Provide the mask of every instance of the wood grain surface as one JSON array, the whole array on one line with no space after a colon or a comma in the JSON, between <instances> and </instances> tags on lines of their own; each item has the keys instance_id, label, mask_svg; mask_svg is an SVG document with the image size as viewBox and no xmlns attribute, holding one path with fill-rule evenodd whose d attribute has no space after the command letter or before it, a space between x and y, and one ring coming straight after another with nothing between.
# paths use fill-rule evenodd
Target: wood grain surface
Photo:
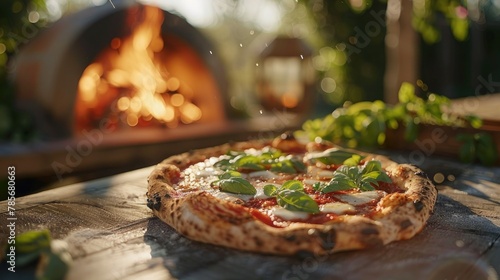
<instances>
[{"instance_id":1,"label":"wood grain surface","mask_svg":"<svg viewBox=\"0 0 500 280\"><path fill-rule=\"evenodd\" d=\"M438 182L439 196L434 212L423 231L411 240L395 242L386 246L362 251L343 252L325 256L306 255L290 257L263 255L238 251L192 241L181 236L168 226L153 216L146 206L146 177L153 168L146 168L94 181L67 186L16 199L17 233L48 227L53 237L67 241L74 261L66 279L310 279L499 279L500 267L500 169L455 163L446 159L428 158L420 165L432 179L435 175ZM7 218L7 203L3 200L0 204L0 242L5 243L8 235L6 224ZM7 265L2 261L0 279L19 279L30 274L20 272L15 274L7 271Z\"/></svg>"}]
</instances>

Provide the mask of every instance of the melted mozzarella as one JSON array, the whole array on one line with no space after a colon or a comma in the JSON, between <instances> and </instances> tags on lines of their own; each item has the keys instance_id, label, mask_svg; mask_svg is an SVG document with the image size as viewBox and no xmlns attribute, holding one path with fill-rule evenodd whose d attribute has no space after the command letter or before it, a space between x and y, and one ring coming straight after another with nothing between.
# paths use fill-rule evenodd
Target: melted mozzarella
<instances>
[{"instance_id":1,"label":"melted mozzarella","mask_svg":"<svg viewBox=\"0 0 500 280\"><path fill-rule=\"evenodd\" d=\"M357 193L353 194L349 194L339 195L338 198L342 201L349 204L354 205L360 205L368 203L374 200L375 200L379 199L385 195L385 192L381 191L367 191L365 192Z\"/></svg>"},{"instance_id":2,"label":"melted mozzarella","mask_svg":"<svg viewBox=\"0 0 500 280\"><path fill-rule=\"evenodd\" d=\"M320 211L324 213L344 214L344 213L355 210L355 207L351 205L346 203L337 202L333 202L331 203L327 203L319 206Z\"/></svg>"},{"instance_id":3,"label":"melted mozzarella","mask_svg":"<svg viewBox=\"0 0 500 280\"><path fill-rule=\"evenodd\" d=\"M261 170L263 171L258 171L249 173L248 176L250 178L254 178L258 177L264 179L270 179L279 178L279 175L276 174L268 170Z\"/></svg>"},{"instance_id":4,"label":"melted mozzarella","mask_svg":"<svg viewBox=\"0 0 500 280\"><path fill-rule=\"evenodd\" d=\"M217 175L217 171L212 167L208 167L206 168L197 170L194 174L198 177L206 177L213 176Z\"/></svg>"},{"instance_id":5,"label":"melted mozzarella","mask_svg":"<svg viewBox=\"0 0 500 280\"><path fill-rule=\"evenodd\" d=\"M235 200L241 200L246 201L250 200L253 196L254 195L237 194L225 192L222 192L217 190L213 192L212 191L213 196L222 200L234 201Z\"/></svg>"},{"instance_id":6,"label":"melted mozzarella","mask_svg":"<svg viewBox=\"0 0 500 280\"><path fill-rule=\"evenodd\" d=\"M331 148L326 150L317 152L307 152L304 156L304 161L308 161L315 158L327 157L330 153L330 152L338 150L338 148Z\"/></svg>"},{"instance_id":7,"label":"melted mozzarella","mask_svg":"<svg viewBox=\"0 0 500 280\"><path fill-rule=\"evenodd\" d=\"M307 212L291 211L281 207L276 207L270 210L271 214L272 214L281 218L285 220L306 219L307 219L309 215Z\"/></svg>"},{"instance_id":8,"label":"melted mozzarella","mask_svg":"<svg viewBox=\"0 0 500 280\"><path fill-rule=\"evenodd\" d=\"M308 169L308 174L309 174L314 177L327 178L333 178L333 171L326 170L313 166L309 166Z\"/></svg>"},{"instance_id":9,"label":"melted mozzarella","mask_svg":"<svg viewBox=\"0 0 500 280\"><path fill-rule=\"evenodd\" d=\"M314 185L316 183L320 183L323 181L311 179L305 179L304 178L303 183L309 185Z\"/></svg>"}]
</instances>

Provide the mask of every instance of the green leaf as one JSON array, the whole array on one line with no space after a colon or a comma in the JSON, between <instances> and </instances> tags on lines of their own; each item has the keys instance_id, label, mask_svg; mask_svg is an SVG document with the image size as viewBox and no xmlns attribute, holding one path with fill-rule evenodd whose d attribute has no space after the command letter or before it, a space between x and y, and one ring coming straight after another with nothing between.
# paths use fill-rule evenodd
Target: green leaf
<instances>
[{"instance_id":1,"label":"green leaf","mask_svg":"<svg viewBox=\"0 0 500 280\"><path fill-rule=\"evenodd\" d=\"M262 164L253 163L247 162L249 163L245 163L238 166L238 169L247 170L258 171L265 170L264 166L260 165Z\"/></svg>"},{"instance_id":2,"label":"green leaf","mask_svg":"<svg viewBox=\"0 0 500 280\"><path fill-rule=\"evenodd\" d=\"M277 203L282 207L288 210L293 211L299 211L311 213L319 213L319 207L317 203L310 196L305 193L301 191L296 190L286 189L287 190L282 190L277 193Z\"/></svg>"},{"instance_id":3,"label":"green leaf","mask_svg":"<svg viewBox=\"0 0 500 280\"><path fill-rule=\"evenodd\" d=\"M417 139L419 132L417 124L415 123L413 119L410 118L408 122L404 123L406 124L405 134L404 137L406 141L411 142L415 141Z\"/></svg>"},{"instance_id":4,"label":"green leaf","mask_svg":"<svg viewBox=\"0 0 500 280\"><path fill-rule=\"evenodd\" d=\"M291 211L299 211L313 213L319 213L319 208L316 202L308 195L304 191L303 182L296 180L289 180L279 187L279 188L271 184L264 186L264 194L275 197L279 206Z\"/></svg>"},{"instance_id":5,"label":"green leaf","mask_svg":"<svg viewBox=\"0 0 500 280\"><path fill-rule=\"evenodd\" d=\"M230 177L232 178L225 179L221 179L218 183L218 185L221 191L238 194L244 194L255 195L257 191L256 190L254 186L249 182L243 178L239 177Z\"/></svg>"},{"instance_id":6,"label":"green leaf","mask_svg":"<svg viewBox=\"0 0 500 280\"><path fill-rule=\"evenodd\" d=\"M333 178L325 185L319 188L322 193L328 193L338 191L348 190L353 189L357 187L356 182L350 178L347 174L342 173L334 174L334 178Z\"/></svg>"},{"instance_id":7,"label":"green leaf","mask_svg":"<svg viewBox=\"0 0 500 280\"><path fill-rule=\"evenodd\" d=\"M480 128L483 124L483 123L482 119L474 115L469 115L465 117L465 118L473 128Z\"/></svg>"},{"instance_id":8,"label":"green leaf","mask_svg":"<svg viewBox=\"0 0 500 280\"><path fill-rule=\"evenodd\" d=\"M493 165L498 158L498 154L495 143L492 138L490 134L484 133L478 133L475 135L477 152L476 154L482 164L487 165Z\"/></svg>"},{"instance_id":9,"label":"green leaf","mask_svg":"<svg viewBox=\"0 0 500 280\"><path fill-rule=\"evenodd\" d=\"M364 181L362 181L359 186L360 190L365 191L371 191L375 190L375 189L370 182Z\"/></svg>"},{"instance_id":10,"label":"green leaf","mask_svg":"<svg viewBox=\"0 0 500 280\"><path fill-rule=\"evenodd\" d=\"M271 165L270 171L282 173L287 173L291 174L296 173L296 169L293 166L291 162L287 161L282 161L284 162L278 162Z\"/></svg>"},{"instance_id":11,"label":"green leaf","mask_svg":"<svg viewBox=\"0 0 500 280\"><path fill-rule=\"evenodd\" d=\"M16 253L27 253L38 252L42 250L50 249L50 234L48 230L42 230L40 231L30 231L20 234L16 238Z\"/></svg>"},{"instance_id":12,"label":"green leaf","mask_svg":"<svg viewBox=\"0 0 500 280\"><path fill-rule=\"evenodd\" d=\"M265 195L270 196L275 196L278 190L278 189L275 185L269 184L267 185L265 185L263 189Z\"/></svg>"},{"instance_id":13,"label":"green leaf","mask_svg":"<svg viewBox=\"0 0 500 280\"><path fill-rule=\"evenodd\" d=\"M379 178L380 174L383 174L379 171L369 171L371 172L361 174L361 179L362 181L377 182L378 178Z\"/></svg>"},{"instance_id":14,"label":"green leaf","mask_svg":"<svg viewBox=\"0 0 500 280\"><path fill-rule=\"evenodd\" d=\"M293 190L302 190L304 189L303 184L301 181L295 180L290 180L286 182L281 186L281 190L286 190L284 189Z\"/></svg>"},{"instance_id":15,"label":"green leaf","mask_svg":"<svg viewBox=\"0 0 500 280\"><path fill-rule=\"evenodd\" d=\"M363 173L368 173L374 171L382 171L382 167L380 162L379 161L371 160L366 163L363 169Z\"/></svg>"},{"instance_id":16,"label":"green leaf","mask_svg":"<svg viewBox=\"0 0 500 280\"><path fill-rule=\"evenodd\" d=\"M225 171L226 170L230 169L232 165L229 159L222 159L214 164L214 167L218 168Z\"/></svg>"},{"instance_id":17,"label":"green leaf","mask_svg":"<svg viewBox=\"0 0 500 280\"><path fill-rule=\"evenodd\" d=\"M361 156L356 154L351 157L347 159L343 162L343 165L351 166L355 166L359 165L360 162L362 158Z\"/></svg>"},{"instance_id":18,"label":"green leaf","mask_svg":"<svg viewBox=\"0 0 500 280\"><path fill-rule=\"evenodd\" d=\"M399 102L404 103L408 103L414 101L416 97L415 94L415 88L413 84L407 82L403 82L399 90L398 96L399 98Z\"/></svg>"},{"instance_id":19,"label":"green leaf","mask_svg":"<svg viewBox=\"0 0 500 280\"><path fill-rule=\"evenodd\" d=\"M324 151L324 152L316 154L314 157L309 158L309 160L313 162L313 163L317 161L321 162L327 165L339 164L343 164L344 162L345 161L353 156L358 154L344 150L335 148L330 149Z\"/></svg>"},{"instance_id":20,"label":"green leaf","mask_svg":"<svg viewBox=\"0 0 500 280\"><path fill-rule=\"evenodd\" d=\"M300 160L293 158L289 161L292 163L294 169L298 171L296 172L303 173L307 171L307 166Z\"/></svg>"},{"instance_id":21,"label":"green leaf","mask_svg":"<svg viewBox=\"0 0 500 280\"><path fill-rule=\"evenodd\" d=\"M219 176L219 179L228 179L232 177L242 177L241 173L237 171L231 170L229 171L228 171Z\"/></svg>"},{"instance_id":22,"label":"green leaf","mask_svg":"<svg viewBox=\"0 0 500 280\"><path fill-rule=\"evenodd\" d=\"M240 155L234 159L234 164L237 168L241 169L250 170L260 171L266 169L262 166L260 158L259 157L251 155Z\"/></svg>"},{"instance_id":23,"label":"green leaf","mask_svg":"<svg viewBox=\"0 0 500 280\"><path fill-rule=\"evenodd\" d=\"M474 138L472 135L462 134L458 134L456 138L458 141L463 143L459 151L459 157L461 161L467 163L471 163L475 160L476 154L476 148Z\"/></svg>"}]
</instances>

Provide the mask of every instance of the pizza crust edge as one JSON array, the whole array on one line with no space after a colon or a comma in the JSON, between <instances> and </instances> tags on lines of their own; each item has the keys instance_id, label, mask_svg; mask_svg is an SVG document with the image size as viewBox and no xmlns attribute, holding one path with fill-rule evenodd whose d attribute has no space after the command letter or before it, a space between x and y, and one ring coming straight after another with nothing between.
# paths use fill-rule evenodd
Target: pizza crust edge
<instances>
[{"instance_id":1,"label":"pizza crust edge","mask_svg":"<svg viewBox=\"0 0 500 280\"><path fill-rule=\"evenodd\" d=\"M285 228L273 228L256 219L242 206L216 198L203 191L194 192L184 196L177 196L170 180L180 173L179 167L183 168L212 156L223 154L231 149L240 150L248 148L261 148L271 143L264 141L250 141L229 144L197 150L170 157L156 166L148 178L148 205L156 216L186 237L198 241L246 251L282 255L292 255L305 251L317 254L326 254L341 251L369 248L383 245L399 240L410 239L422 230L431 214L437 198L437 189L422 171L415 166L407 164L398 164L382 156L365 154L381 162L395 182L405 189L405 193L393 193L383 197L378 204L379 210L373 219L360 216L345 216L331 224L317 224L295 223Z\"/></svg>"}]
</instances>

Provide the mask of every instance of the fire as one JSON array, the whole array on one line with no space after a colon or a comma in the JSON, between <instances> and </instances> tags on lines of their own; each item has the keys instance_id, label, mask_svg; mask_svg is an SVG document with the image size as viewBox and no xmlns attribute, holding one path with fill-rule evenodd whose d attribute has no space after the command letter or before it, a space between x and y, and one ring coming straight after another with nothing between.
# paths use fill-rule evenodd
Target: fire
<instances>
[{"instance_id":1,"label":"fire","mask_svg":"<svg viewBox=\"0 0 500 280\"><path fill-rule=\"evenodd\" d=\"M200 121L204 116L204 112L197 103L195 99L195 91L182 78L172 75L167 69L165 42L161 33L161 28L164 17L163 11L155 7L145 6L139 15L141 19L130 36L123 38L113 38L105 51L92 63L84 71L78 85L78 95L76 105L77 129L81 129L94 125L101 119L106 118L117 126L143 126L158 125L170 127L177 127L180 123L188 124ZM216 87L211 79L201 78L200 83L204 81L209 93L211 88ZM191 72L196 76L196 71L185 71L177 71L182 74ZM220 118L221 113L213 113L215 119ZM223 110L220 106L215 106L216 109ZM178 66L182 70L187 66ZM204 101L201 96L199 100Z\"/></svg>"}]
</instances>

